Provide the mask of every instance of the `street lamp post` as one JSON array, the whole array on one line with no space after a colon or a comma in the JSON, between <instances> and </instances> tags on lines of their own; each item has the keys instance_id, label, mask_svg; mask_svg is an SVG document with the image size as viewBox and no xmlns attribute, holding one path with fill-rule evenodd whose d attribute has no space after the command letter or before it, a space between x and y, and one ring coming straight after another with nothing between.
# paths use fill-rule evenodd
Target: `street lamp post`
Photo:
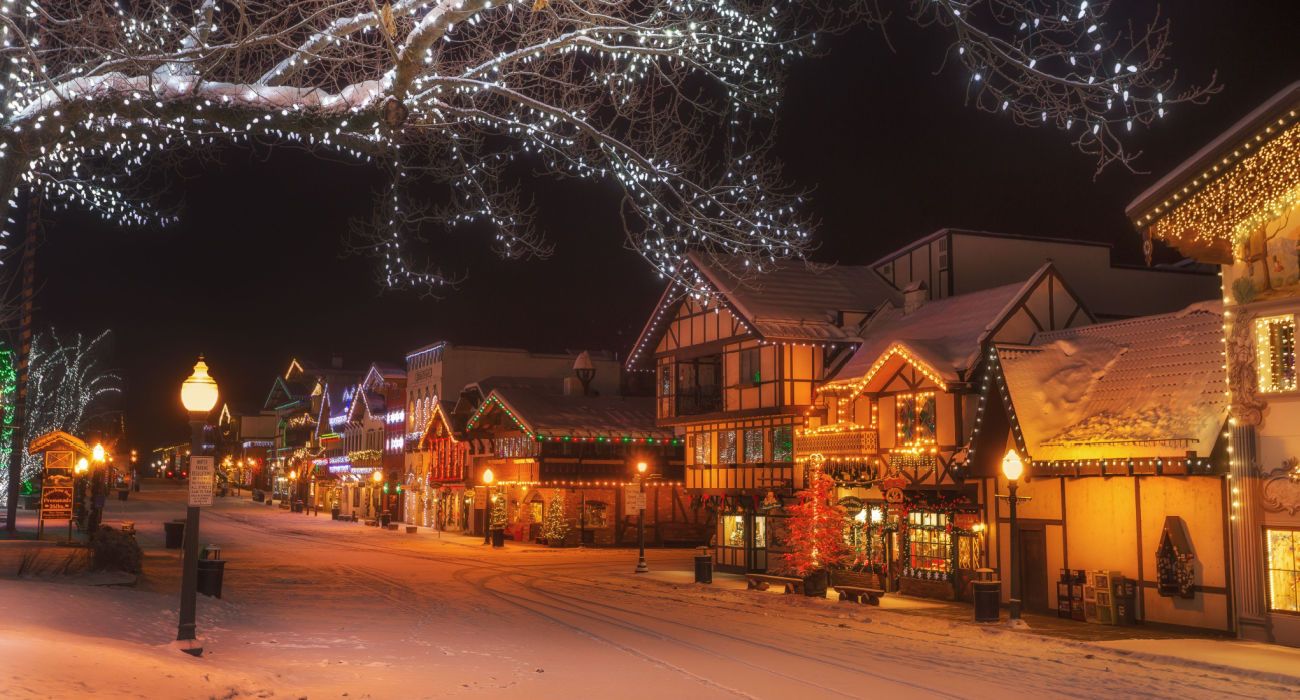
<instances>
[{"instance_id":1,"label":"street lamp post","mask_svg":"<svg viewBox=\"0 0 1300 700\"><path fill-rule=\"evenodd\" d=\"M196 599L198 559L198 542L200 518L199 507L187 504L187 513L184 543L180 614L177 637L177 641L183 643L182 650L195 656L202 655L202 647L196 640ZM188 413L191 430L191 463L189 471L190 478L194 476L193 459L201 453L203 429L208 415L216 403L218 395L217 383L208 375L208 367L201 356L190 377L183 382L181 389L181 401Z\"/></svg>"},{"instance_id":2,"label":"street lamp post","mask_svg":"<svg viewBox=\"0 0 1300 700\"><path fill-rule=\"evenodd\" d=\"M370 499L372 506L372 517L377 523L379 519L378 506L378 489L383 479L383 475L381 471L377 470L372 473L372 498Z\"/></svg>"},{"instance_id":3,"label":"street lamp post","mask_svg":"<svg viewBox=\"0 0 1300 700\"><path fill-rule=\"evenodd\" d=\"M1009 505L1010 552L1010 583L1009 616L1012 621L1021 620L1021 582L1019 554L1019 536L1017 522L1017 502L1029 499L1017 497L1018 482L1024 472L1024 465L1018 453L1013 449L1007 452L1002 461L1002 471L1008 482L1008 494L1002 497L1007 498Z\"/></svg>"},{"instance_id":4,"label":"street lamp post","mask_svg":"<svg viewBox=\"0 0 1300 700\"><path fill-rule=\"evenodd\" d=\"M483 527L484 527L484 544L491 544L490 520L491 496L491 489L494 479L494 475L491 469L487 467L482 476L482 481L484 485L485 491Z\"/></svg>"},{"instance_id":5,"label":"street lamp post","mask_svg":"<svg viewBox=\"0 0 1300 700\"><path fill-rule=\"evenodd\" d=\"M640 499L638 517L638 535L639 557L635 573L640 574L649 572L645 557L645 533L644 522L645 510L644 506L645 496L644 483L648 466L646 462L642 461L637 463L636 467L638 474L639 495Z\"/></svg>"}]
</instances>

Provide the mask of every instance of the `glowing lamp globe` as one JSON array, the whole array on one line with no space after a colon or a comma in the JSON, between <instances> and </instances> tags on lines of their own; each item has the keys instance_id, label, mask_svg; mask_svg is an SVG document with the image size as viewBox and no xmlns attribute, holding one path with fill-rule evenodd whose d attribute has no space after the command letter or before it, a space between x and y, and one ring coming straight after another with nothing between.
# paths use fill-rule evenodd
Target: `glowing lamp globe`
<instances>
[{"instance_id":1,"label":"glowing lamp globe","mask_svg":"<svg viewBox=\"0 0 1300 700\"><path fill-rule=\"evenodd\" d=\"M296 470L294 471L290 471L289 475L289 479L292 480L296 480L298 475L297 474Z\"/></svg>"},{"instance_id":2,"label":"glowing lamp globe","mask_svg":"<svg viewBox=\"0 0 1300 700\"><path fill-rule=\"evenodd\" d=\"M1013 482L1018 481L1024 473L1024 466L1022 461L1018 454L1013 450L1008 450L1002 461L1002 471L1007 480Z\"/></svg>"},{"instance_id":3,"label":"glowing lamp globe","mask_svg":"<svg viewBox=\"0 0 1300 700\"><path fill-rule=\"evenodd\" d=\"M218 388L216 383L208 373L208 367L201 356L194 368L192 375L183 382L181 390L181 400L186 410L192 413L208 413L215 407L218 396Z\"/></svg>"},{"instance_id":4,"label":"glowing lamp globe","mask_svg":"<svg viewBox=\"0 0 1300 700\"><path fill-rule=\"evenodd\" d=\"M377 484L383 480L383 474L379 471L372 472L372 481Z\"/></svg>"},{"instance_id":5,"label":"glowing lamp globe","mask_svg":"<svg viewBox=\"0 0 1300 700\"><path fill-rule=\"evenodd\" d=\"M103 463L105 460L105 451L103 445L98 443L94 445L92 452L92 460L98 463Z\"/></svg>"},{"instance_id":6,"label":"glowing lamp globe","mask_svg":"<svg viewBox=\"0 0 1300 700\"><path fill-rule=\"evenodd\" d=\"M493 483L494 479L494 475L491 469L487 467L484 471L482 478L482 480L485 485L489 485Z\"/></svg>"},{"instance_id":7,"label":"glowing lamp globe","mask_svg":"<svg viewBox=\"0 0 1300 700\"><path fill-rule=\"evenodd\" d=\"M636 467L638 472L642 474L645 474L648 468L647 462L642 461L637 463Z\"/></svg>"},{"instance_id":8,"label":"glowing lamp globe","mask_svg":"<svg viewBox=\"0 0 1300 700\"><path fill-rule=\"evenodd\" d=\"M83 457L79 459L74 468L75 473L80 474L86 473L89 469L89 464L86 458Z\"/></svg>"}]
</instances>

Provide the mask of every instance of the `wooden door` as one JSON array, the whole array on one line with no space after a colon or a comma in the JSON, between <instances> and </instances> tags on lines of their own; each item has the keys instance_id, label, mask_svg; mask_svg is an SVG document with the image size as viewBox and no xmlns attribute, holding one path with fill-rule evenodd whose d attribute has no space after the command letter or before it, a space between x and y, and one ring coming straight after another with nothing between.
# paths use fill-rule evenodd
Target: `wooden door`
<instances>
[{"instance_id":1,"label":"wooden door","mask_svg":"<svg viewBox=\"0 0 1300 700\"><path fill-rule=\"evenodd\" d=\"M1023 526L1019 530L1021 596L1023 609L1032 612L1045 613L1049 612L1047 564L1045 531L1040 527L1033 529L1027 529Z\"/></svg>"}]
</instances>

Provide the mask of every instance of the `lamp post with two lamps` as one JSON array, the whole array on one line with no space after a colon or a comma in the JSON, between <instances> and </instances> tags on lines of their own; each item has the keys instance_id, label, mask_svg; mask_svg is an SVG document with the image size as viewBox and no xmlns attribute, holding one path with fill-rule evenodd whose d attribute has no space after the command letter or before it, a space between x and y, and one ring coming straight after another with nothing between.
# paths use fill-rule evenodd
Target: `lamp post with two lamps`
<instances>
[{"instance_id":1,"label":"lamp post with two lamps","mask_svg":"<svg viewBox=\"0 0 1300 700\"><path fill-rule=\"evenodd\" d=\"M200 517L199 506L187 504L186 526L184 533L183 569L180 611L177 638L185 652L195 656L202 655L202 647L196 640L196 622L198 563L198 542ZM203 449L203 430L208 415L215 406L218 398L218 386L208 373L208 368L201 355L190 376L182 383L180 400L188 413L191 430L191 445L189 477L194 479L194 462Z\"/></svg>"}]
</instances>

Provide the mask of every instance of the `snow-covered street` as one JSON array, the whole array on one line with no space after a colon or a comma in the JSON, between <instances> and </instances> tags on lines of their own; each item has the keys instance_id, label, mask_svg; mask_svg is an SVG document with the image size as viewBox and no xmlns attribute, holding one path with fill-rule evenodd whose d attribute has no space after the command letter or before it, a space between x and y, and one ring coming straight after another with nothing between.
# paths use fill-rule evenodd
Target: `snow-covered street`
<instances>
[{"instance_id":1,"label":"snow-covered street","mask_svg":"<svg viewBox=\"0 0 1300 700\"><path fill-rule=\"evenodd\" d=\"M135 588L82 586L8 578L0 581L0 668L5 697L132 697L419 698L448 696L570 698L577 692L623 698L994 697L1258 697L1290 695L1297 681L1269 670L1244 671L1160 657L1160 644L1107 647L878 608L683 583L692 551L649 551L651 577L633 576L634 550L510 547L494 551L472 538L426 532L411 535L297 514L231 497L204 511L201 543L219 543L228 562L223 601L200 596L199 629L206 651L197 659L168 646L175 634L179 553L161 548L161 522L183 512L182 490L135 493L129 503L112 502L109 517L135 520L146 552L145 579Z\"/></svg>"}]
</instances>

